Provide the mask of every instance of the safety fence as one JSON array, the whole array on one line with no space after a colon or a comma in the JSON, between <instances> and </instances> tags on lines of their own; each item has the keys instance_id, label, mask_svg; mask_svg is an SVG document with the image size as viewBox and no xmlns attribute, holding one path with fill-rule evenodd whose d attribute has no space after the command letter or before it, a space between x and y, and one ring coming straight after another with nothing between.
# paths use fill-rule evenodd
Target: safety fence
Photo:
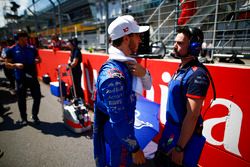
<instances>
[{"instance_id":1,"label":"safety fence","mask_svg":"<svg viewBox=\"0 0 250 167\"><path fill-rule=\"evenodd\" d=\"M250 52L249 42L250 38L250 0L205 0L207 1L199 0L153 0L149 1L143 0L140 1L136 0L123 0L122 3L123 13L134 15L139 23L147 23L151 26L150 37L150 41L163 41L168 49L172 49L176 28L179 25L186 25L194 27L199 27L203 30L205 37L203 47L205 49L211 50L211 56L223 56L225 57L241 55L241 57L249 58Z\"/></svg>"}]
</instances>

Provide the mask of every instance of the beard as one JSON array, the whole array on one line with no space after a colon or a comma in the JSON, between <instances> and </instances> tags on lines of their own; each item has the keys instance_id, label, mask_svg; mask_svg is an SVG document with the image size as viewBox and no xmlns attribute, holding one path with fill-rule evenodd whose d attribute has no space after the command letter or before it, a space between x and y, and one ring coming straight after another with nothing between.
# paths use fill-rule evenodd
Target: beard
<instances>
[{"instance_id":1,"label":"beard","mask_svg":"<svg viewBox=\"0 0 250 167\"><path fill-rule=\"evenodd\" d=\"M189 57L190 56L188 52L186 54L182 54L176 49L173 50L175 51L171 54L174 54L174 57L182 59L183 58Z\"/></svg>"},{"instance_id":2,"label":"beard","mask_svg":"<svg viewBox=\"0 0 250 167\"><path fill-rule=\"evenodd\" d=\"M181 58L182 57L180 53L179 53L177 49L174 49L174 52L172 54L173 57L177 58Z\"/></svg>"}]
</instances>

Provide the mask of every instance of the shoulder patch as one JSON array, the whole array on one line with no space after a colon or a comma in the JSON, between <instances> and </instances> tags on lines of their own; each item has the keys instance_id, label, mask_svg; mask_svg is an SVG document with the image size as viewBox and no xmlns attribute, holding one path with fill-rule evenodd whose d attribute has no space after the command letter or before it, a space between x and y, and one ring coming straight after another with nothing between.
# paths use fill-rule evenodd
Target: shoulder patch
<instances>
[{"instance_id":1,"label":"shoulder patch","mask_svg":"<svg viewBox=\"0 0 250 167\"><path fill-rule=\"evenodd\" d=\"M195 71L199 68L197 66L193 66L192 69L194 71Z\"/></svg>"},{"instance_id":2,"label":"shoulder patch","mask_svg":"<svg viewBox=\"0 0 250 167\"><path fill-rule=\"evenodd\" d=\"M125 77L123 73L123 72L116 68L112 68L108 71L107 72L110 78L115 78L116 77L121 79L125 79Z\"/></svg>"}]
</instances>

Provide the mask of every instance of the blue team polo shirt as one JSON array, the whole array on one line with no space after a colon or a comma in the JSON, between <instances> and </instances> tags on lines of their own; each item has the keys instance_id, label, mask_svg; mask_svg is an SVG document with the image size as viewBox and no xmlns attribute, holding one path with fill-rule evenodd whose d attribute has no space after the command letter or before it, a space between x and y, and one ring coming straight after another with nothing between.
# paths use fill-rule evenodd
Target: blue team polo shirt
<instances>
[{"instance_id":1,"label":"blue team polo shirt","mask_svg":"<svg viewBox=\"0 0 250 167\"><path fill-rule=\"evenodd\" d=\"M206 95L210 82L206 71L202 68L200 62L199 64L198 60L195 60L188 63L184 66L183 67L178 69L174 75L169 83L169 89L167 107L167 121L169 121L177 124L181 124L183 121L187 111L186 106L187 102L187 98L202 99L204 99Z\"/></svg>"},{"instance_id":2,"label":"blue team polo shirt","mask_svg":"<svg viewBox=\"0 0 250 167\"><path fill-rule=\"evenodd\" d=\"M38 55L38 53L36 49L33 46L27 45L23 47L22 47L18 44L16 44L16 45L6 51L6 57L13 60L13 63L21 63L25 66L24 67L23 69L15 69L15 76L16 80L20 80L28 74L29 76L33 77L37 77L37 71L36 66L35 59Z\"/></svg>"}]
</instances>

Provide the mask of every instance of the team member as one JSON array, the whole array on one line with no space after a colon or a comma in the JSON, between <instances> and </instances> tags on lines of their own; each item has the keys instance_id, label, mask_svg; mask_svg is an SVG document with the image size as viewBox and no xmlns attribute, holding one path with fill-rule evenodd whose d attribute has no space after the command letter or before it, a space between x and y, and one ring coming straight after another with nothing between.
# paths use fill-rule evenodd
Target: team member
<instances>
[{"instance_id":1,"label":"team member","mask_svg":"<svg viewBox=\"0 0 250 167\"><path fill-rule=\"evenodd\" d=\"M111 167L130 166L132 163L137 164L141 164L145 163L145 158L136 138L134 132L134 123L136 100L136 95L141 93L142 88L150 89L152 82L151 77L147 69L141 66L131 55L135 54L141 41L140 37L140 33L147 31L150 27L146 26L138 26L136 22L132 16L127 15L125 16L121 16L117 18L109 25L108 32L112 41L112 44L109 49L109 60L101 67L97 81L96 86L95 114L94 123L94 155L96 163L96 166L100 167L111 166ZM110 154L106 153L105 142L107 145L108 150L110 150Z\"/></svg>"},{"instance_id":2,"label":"team member","mask_svg":"<svg viewBox=\"0 0 250 167\"><path fill-rule=\"evenodd\" d=\"M81 67L82 59L82 55L80 49L79 47L78 49L78 43L77 38L73 38L72 40L71 38L67 44L71 51L71 53L68 62L68 66L71 68L76 92L76 95L79 99L79 97L83 99L83 91L81 87L81 82L82 72Z\"/></svg>"},{"instance_id":3,"label":"team member","mask_svg":"<svg viewBox=\"0 0 250 167\"><path fill-rule=\"evenodd\" d=\"M32 121L34 121L34 123L39 123L40 120L39 120L38 116L40 104L41 96L40 85L37 78L37 71L36 64L40 62L41 62L41 60L36 49L28 44L28 34L24 31L19 31L17 34L17 41L16 45L9 49L6 53L7 58L6 61L6 67L14 69L17 89L18 105L21 117L21 120L18 122L22 125L27 125L26 101L27 89L28 88L30 89L32 98L34 99L32 110Z\"/></svg>"},{"instance_id":4,"label":"team member","mask_svg":"<svg viewBox=\"0 0 250 167\"><path fill-rule=\"evenodd\" d=\"M158 167L164 166L168 166L183 165L184 151L186 146L194 134L199 133L201 136L201 130L198 125L200 125L201 111L203 102L206 96L210 81L208 77L208 72L202 64L198 60L198 56L200 52L203 39L203 33L200 29L196 28L192 28L186 26L180 27L177 31L177 35L175 39L174 48L175 55L181 59L181 63L178 69L172 78L169 84L169 89L167 107L167 120L163 134L158 147L158 150L165 152L166 148L172 140L174 136L172 136L169 138L165 138L165 134L172 129L168 129L168 125L170 126L178 127L180 135L176 143L175 147L164 154L169 156L164 158L164 161L160 162L163 159L157 155L158 161L156 161Z\"/></svg>"}]
</instances>

